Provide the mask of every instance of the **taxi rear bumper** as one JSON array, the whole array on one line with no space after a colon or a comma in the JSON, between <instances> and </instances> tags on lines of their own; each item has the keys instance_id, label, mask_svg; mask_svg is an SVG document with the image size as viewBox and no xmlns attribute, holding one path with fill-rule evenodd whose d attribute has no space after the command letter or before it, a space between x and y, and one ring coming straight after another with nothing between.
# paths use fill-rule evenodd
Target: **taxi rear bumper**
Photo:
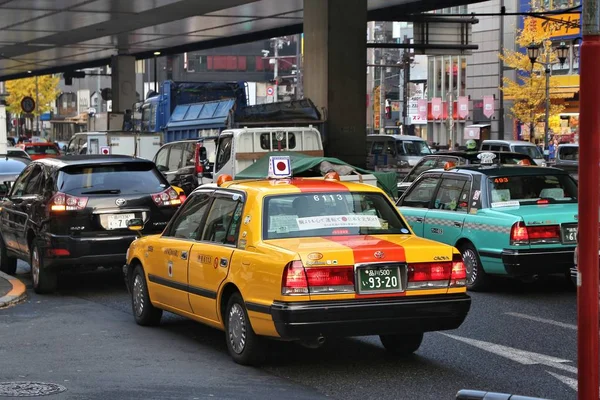
<instances>
[{"instance_id":1,"label":"taxi rear bumper","mask_svg":"<svg viewBox=\"0 0 600 400\"><path fill-rule=\"evenodd\" d=\"M502 261L506 271L509 276L516 276L541 275L559 273L566 273L574 264L574 247L570 248L544 249L526 249L520 250L504 249L501 254Z\"/></svg>"},{"instance_id":2,"label":"taxi rear bumper","mask_svg":"<svg viewBox=\"0 0 600 400\"><path fill-rule=\"evenodd\" d=\"M472 299L466 294L406 297L391 299L358 299L337 301L279 302L272 303L270 310L277 332L284 339L295 339L312 338L320 336L359 336L389 334L402 334L455 329L462 324L468 313Z\"/></svg>"}]
</instances>

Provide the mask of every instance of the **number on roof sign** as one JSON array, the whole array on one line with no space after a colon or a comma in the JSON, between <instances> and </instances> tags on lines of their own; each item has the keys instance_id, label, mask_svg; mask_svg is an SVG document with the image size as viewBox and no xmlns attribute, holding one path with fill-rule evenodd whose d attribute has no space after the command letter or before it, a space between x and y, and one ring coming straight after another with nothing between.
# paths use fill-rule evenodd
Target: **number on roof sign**
<instances>
[{"instance_id":1,"label":"number on roof sign","mask_svg":"<svg viewBox=\"0 0 600 400\"><path fill-rule=\"evenodd\" d=\"M502 177L500 178L496 178L494 179L494 183L508 183L509 181L510 180L506 177Z\"/></svg>"},{"instance_id":2,"label":"number on roof sign","mask_svg":"<svg viewBox=\"0 0 600 400\"><path fill-rule=\"evenodd\" d=\"M496 158L496 155L494 153L484 152L486 153L481 153L477 155L477 158L480 159L481 164L492 164L494 159Z\"/></svg>"}]
</instances>

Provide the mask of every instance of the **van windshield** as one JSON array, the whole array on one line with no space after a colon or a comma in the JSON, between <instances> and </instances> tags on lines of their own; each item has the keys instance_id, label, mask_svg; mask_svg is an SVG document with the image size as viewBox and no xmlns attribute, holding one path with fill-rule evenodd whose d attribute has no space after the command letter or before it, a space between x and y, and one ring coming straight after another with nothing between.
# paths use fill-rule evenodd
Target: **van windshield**
<instances>
[{"instance_id":1,"label":"van windshield","mask_svg":"<svg viewBox=\"0 0 600 400\"><path fill-rule=\"evenodd\" d=\"M397 150L399 155L410 156L422 156L432 154L431 150L425 141L415 140L402 140L397 142Z\"/></svg>"},{"instance_id":2,"label":"van windshield","mask_svg":"<svg viewBox=\"0 0 600 400\"><path fill-rule=\"evenodd\" d=\"M527 155L534 159L539 159L543 158L541 151L538 146L532 145L515 145L513 148L514 152L515 152Z\"/></svg>"}]
</instances>

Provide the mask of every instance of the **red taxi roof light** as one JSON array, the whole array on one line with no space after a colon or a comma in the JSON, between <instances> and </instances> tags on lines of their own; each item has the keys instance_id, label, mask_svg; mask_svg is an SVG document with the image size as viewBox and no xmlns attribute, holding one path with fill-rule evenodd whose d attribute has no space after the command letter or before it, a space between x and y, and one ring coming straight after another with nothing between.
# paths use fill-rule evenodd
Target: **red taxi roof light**
<instances>
[{"instance_id":1,"label":"red taxi roof light","mask_svg":"<svg viewBox=\"0 0 600 400\"><path fill-rule=\"evenodd\" d=\"M304 267L301 261L296 260L288 263L284 269L282 279L282 295L308 294L308 281Z\"/></svg>"}]
</instances>

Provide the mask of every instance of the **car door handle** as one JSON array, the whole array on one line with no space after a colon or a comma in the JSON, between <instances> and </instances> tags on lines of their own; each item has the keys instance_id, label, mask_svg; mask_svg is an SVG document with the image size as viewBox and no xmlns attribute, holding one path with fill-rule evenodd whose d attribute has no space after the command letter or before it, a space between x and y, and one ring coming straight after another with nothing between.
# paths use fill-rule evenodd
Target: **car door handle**
<instances>
[{"instance_id":1,"label":"car door handle","mask_svg":"<svg viewBox=\"0 0 600 400\"><path fill-rule=\"evenodd\" d=\"M455 222L452 224L456 227L462 227L463 224L460 222Z\"/></svg>"},{"instance_id":2,"label":"car door handle","mask_svg":"<svg viewBox=\"0 0 600 400\"><path fill-rule=\"evenodd\" d=\"M423 222L423 218L421 217L416 217L415 220L417 222Z\"/></svg>"}]
</instances>

